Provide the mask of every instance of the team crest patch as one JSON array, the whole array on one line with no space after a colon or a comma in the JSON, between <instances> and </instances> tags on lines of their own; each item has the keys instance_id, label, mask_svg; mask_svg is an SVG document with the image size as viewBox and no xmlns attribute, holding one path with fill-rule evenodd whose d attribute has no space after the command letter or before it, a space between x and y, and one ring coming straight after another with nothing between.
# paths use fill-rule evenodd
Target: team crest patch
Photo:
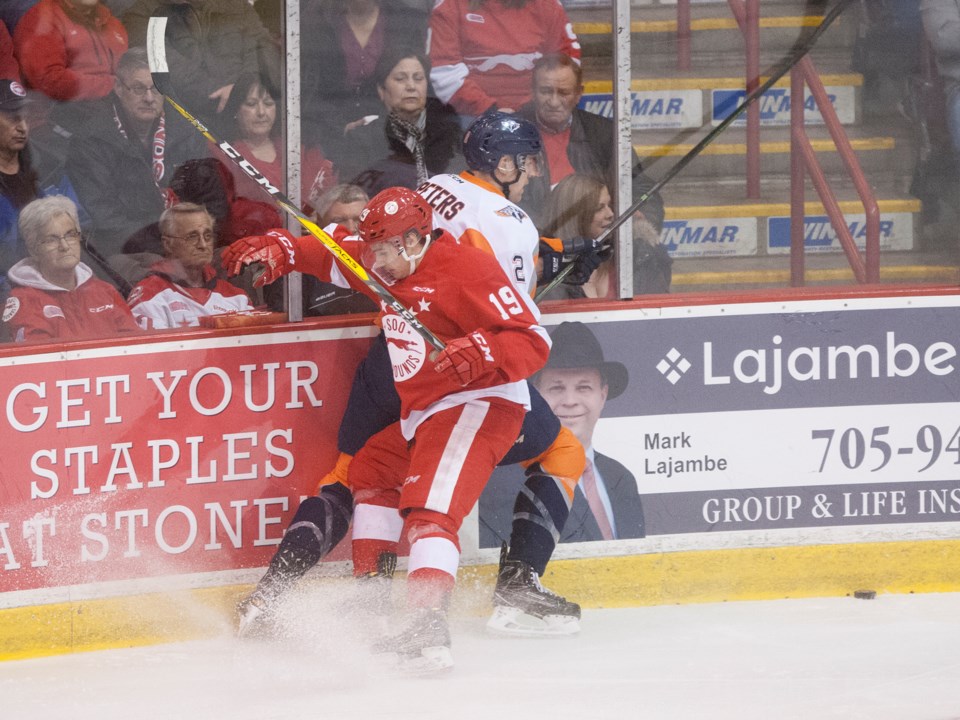
<instances>
[{"instance_id":1,"label":"team crest patch","mask_svg":"<svg viewBox=\"0 0 960 720\"><path fill-rule=\"evenodd\" d=\"M516 206L510 205L494 212L495 214L502 217L512 217L522 223L527 217L525 213Z\"/></svg>"},{"instance_id":2,"label":"team crest patch","mask_svg":"<svg viewBox=\"0 0 960 720\"><path fill-rule=\"evenodd\" d=\"M6 301L2 318L4 322L9 322L17 313L20 307L20 302L18 298L11 296Z\"/></svg>"},{"instance_id":3,"label":"team crest patch","mask_svg":"<svg viewBox=\"0 0 960 720\"><path fill-rule=\"evenodd\" d=\"M63 311L59 306L51 305L45 305L43 308L43 316L49 319L56 318L65 318Z\"/></svg>"},{"instance_id":4,"label":"team crest patch","mask_svg":"<svg viewBox=\"0 0 960 720\"><path fill-rule=\"evenodd\" d=\"M10 91L15 95L22 97L26 97L26 92L24 88L20 83L15 81L11 81L9 87Z\"/></svg>"},{"instance_id":5,"label":"team crest patch","mask_svg":"<svg viewBox=\"0 0 960 720\"><path fill-rule=\"evenodd\" d=\"M425 363L426 359L426 348L424 338L403 318L395 314L385 315L382 321L382 325L386 338L388 350L395 382L403 382L411 378L418 373Z\"/></svg>"},{"instance_id":6,"label":"team crest patch","mask_svg":"<svg viewBox=\"0 0 960 720\"><path fill-rule=\"evenodd\" d=\"M481 15L473 13L467 13L464 18L469 22L481 24L485 24L485 18Z\"/></svg>"},{"instance_id":7,"label":"team crest patch","mask_svg":"<svg viewBox=\"0 0 960 720\"><path fill-rule=\"evenodd\" d=\"M139 302L142 297L144 293L144 288L141 286L136 286L132 291L128 299L128 304L132 306Z\"/></svg>"}]
</instances>

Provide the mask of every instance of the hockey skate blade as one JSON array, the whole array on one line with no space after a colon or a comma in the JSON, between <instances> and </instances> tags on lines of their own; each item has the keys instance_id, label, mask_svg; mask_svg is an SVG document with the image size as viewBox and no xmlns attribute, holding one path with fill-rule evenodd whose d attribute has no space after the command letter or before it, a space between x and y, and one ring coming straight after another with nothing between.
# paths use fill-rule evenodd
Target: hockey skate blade
<instances>
[{"instance_id":1,"label":"hockey skate blade","mask_svg":"<svg viewBox=\"0 0 960 720\"><path fill-rule=\"evenodd\" d=\"M421 649L420 655L403 655L394 652L388 653L379 653L374 656L381 666L394 668L404 675L413 676L426 676L448 672L452 670L454 663L450 648L443 646L434 646Z\"/></svg>"},{"instance_id":2,"label":"hockey skate blade","mask_svg":"<svg viewBox=\"0 0 960 720\"><path fill-rule=\"evenodd\" d=\"M254 603L249 603L239 611L237 621L236 638L243 640L250 640L264 637L269 634L266 621L266 615L265 611Z\"/></svg>"},{"instance_id":3,"label":"hockey skate blade","mask_svg":"<svg viewBox=\"0 0 960 720\"><path fill-rule=\"evenodd\" d=\"M518 608L502 606L496 606L486 625L487 632L497 635L519 637L559 637L575 635L580 631L579 619L569 616L552 615L541 618L525 613Z\"/></svg>"}]
</instances>

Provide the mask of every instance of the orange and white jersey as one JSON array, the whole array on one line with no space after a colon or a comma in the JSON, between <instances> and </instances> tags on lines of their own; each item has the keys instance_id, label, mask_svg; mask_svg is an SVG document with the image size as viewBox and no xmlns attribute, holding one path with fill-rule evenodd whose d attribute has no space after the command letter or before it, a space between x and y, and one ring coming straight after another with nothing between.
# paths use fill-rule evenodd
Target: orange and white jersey
<instances>
[{"instance_id":1,"label":"orange and white jersey","mask_svg":"<svg viewBox=\"0 0 960 720\"><path fill-rule=\"evenodd\" d=\"M532 300L537 284L536 260L539 247L539 233L527 213L503 196L499 189L464 171L461 175L442 174L432 177L418 188L418 193L424 197L434 210L434 225L450 234L461 244L474 246L495 256L505 273L523 298L530 300L528 304L538 320L541 314Z\"/></svg>"}]
</instances>

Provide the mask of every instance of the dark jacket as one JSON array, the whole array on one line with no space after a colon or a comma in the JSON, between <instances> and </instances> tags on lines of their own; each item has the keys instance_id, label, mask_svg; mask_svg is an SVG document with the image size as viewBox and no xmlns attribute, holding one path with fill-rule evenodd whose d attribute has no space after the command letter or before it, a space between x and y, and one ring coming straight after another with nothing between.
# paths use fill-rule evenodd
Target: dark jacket
<instances>
[{"instance_id":1,"label":"dark jacket","mask_svg":"<svg viewBox=\"0 0 960 720\"><path fill-rule=\"evenodd\" d=\"M594 457L595 465L603 479L613 512L617 539L641 538L645 536L645 526L642 505L635 478L625 466L609 457L595 452ZM579 491L575 493L573 505L560 537L560 542L574 542L591 541L603 539L598 526L583 492Z\"/></svg>"},{"instance_id":2,"label":"dark jacket","mask_svg":"<svg viewBox=\"0 0 960 720\"><path fill-rule=\"evenodd\" d=\"M614 141L613 121L575 107L572 117L568 157L575 171L603 179L612 193L617 170L613 161ZM542 214L551 186L556 183L549 178L549 168L544 168L544 174L539 178L533 178L525 189L521 207L527 211L542 230ZM663 201L658 192L646 202L640 209L658 232L662 229L664 214ZM639 157L633 152L633 196L635 201L654 185L654 181L643 172ZM536 123L536 111L533 103L529 103L519 110L522 115Z\"/></svg>"},{"instance_id":3,"label":"dark jacket","mask_svg":"<svg viewBox=\"0 0 960 720\"><path fill-rule=\"evenodd\" d=\"M525 478L521 468L517 466L500 466L494 471L479 501L479 547L498 547L510 538L514 504ZM640 538L645 536L645 528L642 503L634 477L622 464L602 454L594 452L594 461L602 477L613 509L618 538ZM560 542L577 542L603 539L583 492L577 490L570 514L560 533Z\"/></svg>"},{"instance_id":4,"label":"dark jacket","mask_svg":"<svg viewBox=\"0 0 960 720\"><path fill-rule=\"evenodd\" d=\"M324 3L318 0L303 0L301 18L301 95L304 141L310 143L322 143L325 150L337 143L346 124L364 116L379 114L383 109L373 76L363 80L357 88L347 84L347 66L339 38L339 17L337 11L345 2ZM422 13L412 10L399 0L381 0L380 4L384 35L384 46L398 44L422 50L425 42L427 17ZM340 178L348 177L340 172Z\"/></svg>"},{"instance_id":5,"label":"dark jacket","mask_svg":"<svg viewBox=\"0 0 960 720\"><path fill-rule=\"evenodd\" d=\"M192 113L209 123L215 120L216 101L208 99L211 93L235 81L244 73L262 73L276 89L281 81L279 52L252 6L244 0L206 0L202 3L173 4L166 0L138 0L122 15L123 22L129 32L130 47L145 45L148 21L153 14L167 17L166 54L172 84L179 98Z\"/></svg>"},{"instance_id":6,"label":"dark jacket","mask_svg":"<svg viewBox=\"0 0 960 720\"><path fill-rule=\"evenodd\" d=\"M126 139L118 129L114 111L122 124L127 124L118 100L112 94L96 105L83 131L72 138L67 159L66 170L80 202L92 219L91 247L105 257L121 252L124 241L139 229L156 221L166 205L161 191L167 187L177 165L188 159L207 155L204 138L176 113L167 113L163 176L155 183L150 148L141 144L132 131L128 131Z\"/></svg>"},{"instance_id":7,"label":"dark jacket","mask_svg":"<svg viewBox=\"0 0 960 720\"><path fill-rule=\"evenodd\" d=\"M415 162L413 154L405 144L387 135L387 114L381 105L382 114L370 124L350 131L342 142L331 146L332 159L341 177L364 188L370 196L389 186L417 187ZM445 172L457 173L466 168L461 153L461 132L458 116L451 106L431 97L427 99L424 157L429 176Z\"/></svg>"}]
</instances>

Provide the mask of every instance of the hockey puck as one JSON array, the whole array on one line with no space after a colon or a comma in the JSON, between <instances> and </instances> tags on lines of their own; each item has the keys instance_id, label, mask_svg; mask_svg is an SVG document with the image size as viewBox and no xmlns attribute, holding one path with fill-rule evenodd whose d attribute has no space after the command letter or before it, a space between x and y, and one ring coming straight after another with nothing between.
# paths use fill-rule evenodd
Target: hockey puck
<instances>
[{"instance_id":1,"label":"hockey puck","mask_svg":"<svg viewBox=\"0 0 960 720\"><path fill-rule=\"evenodd\" d=\"M876 592L872 590L858 590L853 592L853 597L857 599L875 599L876 595Z\"/></svg>"}]
</instances>

